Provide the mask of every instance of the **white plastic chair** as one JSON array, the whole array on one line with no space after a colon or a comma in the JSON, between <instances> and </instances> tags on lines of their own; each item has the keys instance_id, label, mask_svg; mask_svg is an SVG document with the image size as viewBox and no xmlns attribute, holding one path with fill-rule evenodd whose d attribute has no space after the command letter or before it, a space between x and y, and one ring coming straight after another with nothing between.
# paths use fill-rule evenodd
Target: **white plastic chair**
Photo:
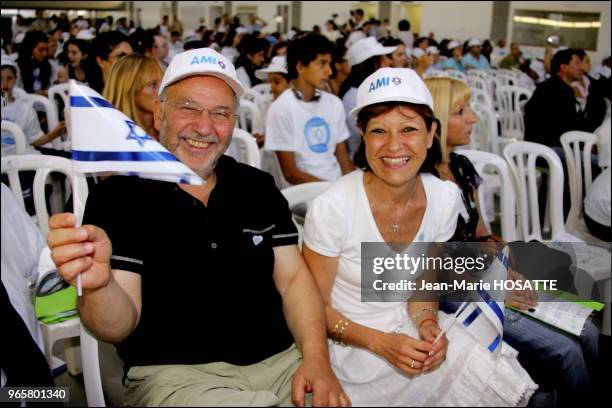
<instances>
[{"instance_id":1,"label":"white plastic chair","mask_svg":"<svg viewBox=\"0 0 612 408\"><path fill-rule=\"evenodd\" d=\"M493 112L495 112L493 101L487 92L480 89L475 88L471 88L471 102L477 102L484 105ZM497 118L495 123L497 126Z\"/></svg>"},{"instance_id":2,"label":"white plastic chair","mask_svg":"<svg viewBox=\"0 0 612 408\"><path fill-rule=\"evenodd\" d=\"M592 182L591 159L591 153L593 146L597 141L597 137L594 134L580 131L570 131L563 134L560 139L565 155L568 171L571 202L571 206L565 226L568 231L573 231L578 228L578 224L583 221L583 216L582 205L584 196L588 191ZM583 178L584 180L584 189L583 186Z\"/></svg>"},{"instance_id":3,"label":"white plastic chair","mask_svg":"<svg viewBox=\"0 0 612 408\"><path fill-rule=\"evenodd\" d=\"M523 140L525 131L524 118L521 107L525 102L531 98L532 92L527 89L514 86L502 86L496 88L496 95L501 126L501 135L504 137L513 138L519 140Z\"/></svg>"},{"instance_id":4,"label":"white plastic chair","mask_svg":"<svg viewBox=\"0 0 612 408\"><path fill-rule=\"evenodd\" d=\"M19 171L35 171L33 191L37 223L45 238L49 233L48 219L50 213L45 202L45 186L46 180L51 173L63 173L71 183L73 202L73 211L80 223L82 218L88 193L88 186L84 176L73 172L71 161L63 157L42 155L12 155L1 158L2 173L8 176L10 187L19 204L25 208L19 176ZM47 324L40 322L41 331L43 336L45 354L50 367L52 367L52 351L54 343L62 339L69 339L79 336L80 319L75 318L54 324ZM68 370L75 376L79 371L77 359L73 351L66 348L66 360L68 364Z\"/></svg>"},{"instance_id":5,"label":"white plastic chair","mask_svg":"<svg viewBox=\"0 0 612 408\"><path fill-rule=\"evenodd\" d=\"M449 77L464 81L465 82L467 82L468 78L467 75L460 71L456 70L449 70L445 72Z\"/></svg>"},{"instance_id":6,"label":"white plastic chair","mask_svg":"<svg viewBox=\"0 0 612 408\"><path fill-rule=\"evenodd\" d=\"M57 108L54 102L53 102L48 98L42 95L30 94L24 92L24 93L15 94L15 96L31 104L35 110L44 112L47 122L47 128L49 132L57 126L59 122ZM60 138L57 138L50 143L53 148L59 150L64 150L63 143Z\"/></svg>"},{"instance_id":7,"label":"white plastic chair","mask_svg":"<svg viewBox=\"0 0 612 408\"><path fill-rule=\"evenodd\" d=\"M482 209L482 205L486 201L484 196L486 187L494 188L498 187L500 194L500 207L501 235L503 239L509 242L518 240L516 224L516 198L509 169L507 163L499 156L495 154L487 152L470 150L462 150L460 153L464 155L471 161L478 172L483 178L484 182L478 190L479 201ZM496 175L490 178L487 172L490 169L494 170ZM490 222L487 226L490 231Z\"/></svg>"},{"instance_id":8,"label":"white plastic chair","mask_svg":"<svg viewBox=\"0 0 612 408\"><path fill-rule=\"evenodd\" d=\"M316 197L327 189L332 182L327 181L322 181L318 182L312 182L295 185L284 189L281 192L288 202L290 209L301 204L306 204L306 212L310 204ZM298 230L299 236L298 245L301 250L303 239L303 228L297 221L294 215L293 220Z\"/></svg>"},{"instance_id":9,"label":"white plastic chair","mask_svg":"<svg viewBox=\"0 0 612 408\"><path fill-rule=\"evenodd\" d=\"M241 98L238 113L238 124L239 128L247 132L251 132L253 123L256 117L260 117L261 113L257 103L247 100Z\"/></svg>"},{"instance_id":10,"label":"white plastic chair","mask_svg":"<svg viewBox=\"0 0 612 408\"><path fill-rule=\"evenodd\" d=\"M26 147L28 143L21 127L15 123L5 120L1 120L1 132L9 132L12 136L14 140L15 144L15 154L17 155L26 154Z\"/></svg>"},{"instance_id":11,"label":"white plastic chair","mask_svg":"<svg viewBox=\"0 0 612 408\"><path fill-rule=\"evenodd\" d=\"M261 159L257 143L251 134L241 129L234 129L232 137L232 143L235 144L238 152L238 161L251 166L255 167L259 169L261 166Z\"/></svg>"},{"instance_id":12,"label":"white plastic chair","mask_svg":"<svg viewBox=\"0 0 612 408\"><path fill-rule=\"evenodd\" d=\"M543 241L539 214L536 163L537 158L542 158L549 164L549 207L552 232L551 240L561 242L582 242L577 238L567 233L565 227L563 212L563 184L564 178L562 164L557 154L549 147L536 143L522 141L507 145L504 149L503 154L509 166L517 199L518 211L519 239L528 242L532 240Z\"/></svg>"},{"instance_id":13,"label":"white plastic chair","mask_svg":"<svg viewBox=\"0 0 612 408\"><path fill-rule=\"evenodd\" d=\"M47 91L48 98L53 102L55 102L55 97L56 95L60 96L64 103L64 106L69 106L69 83L63 83L61 84L57 84L49 87Z\"/></svg>"},{"instance_id":14,"label":"white plastic chair","mask_svg":"<svg viewBox=\"0 0 612 408\"><path fill-rule=\"evenodd\" d=\"M284 176L282 169L279 162L275 151L273 151L262 149L261 154L261 169L271 174L274 179L276 185L279 190L282 190L293 185L288 182Z\"/></svg>"}]
</instances>

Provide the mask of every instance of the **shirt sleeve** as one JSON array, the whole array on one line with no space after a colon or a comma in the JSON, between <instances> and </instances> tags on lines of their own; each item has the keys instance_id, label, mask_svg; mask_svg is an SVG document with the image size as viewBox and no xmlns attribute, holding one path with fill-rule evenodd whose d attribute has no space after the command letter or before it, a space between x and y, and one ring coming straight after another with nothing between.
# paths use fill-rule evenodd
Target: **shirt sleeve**
<instances>
[{"instance_id":1,"label":"shirt sleeve","mask_svg":"<svg viewBox=\"0 0 612 408\"><path fill-rule=\"evenodd\" d=\"M290 151L294 152L298 150L295 144L291 123L291 114L286 114L284 115L282 111L277 110L275 106L272 106L269 111L267 117L265 147L266 150L282 151Z\"/></svg>"},{"instance_id":2,"label":"shirt sleeve","mask_svg":"<svg viewBox=\"0 0 612 408\"><path fill-rule=\"evenodd\" d=\"M42 137L44 133L41 128L35 111L31 105L27 105L28 112L26 116L26 121L23 126L24 133L30 145L35 142Z\"/></svg>"},{"instance_id":3,"label":"shirt sleeve","mask_svg":"<svg viewBox=\"0 0 612 408\"><path fill-rule=\"evenodd\" d=\"M335 103L337 102L335 110L338 111L338 117L336 118L336 122L335 127L337 130L336 144L340 143L348 139L351 135L347 122L348 112L345 112L345 107L339 99L334 101Z\"/></svg>"},{"instance_id":4,"label":"shirt sleeve","mask_svg":"<svg viewBox=\"0 0 612 408\"><path fill-rule=\"evenodd\" d=\"M304 226L304 243L312 250L324 256L331 257L338 257L342 250L349 233L348 229L347 216L346 212L329 194L321 194L313 201L308 210Z\"/></svg>"}]
</instances>

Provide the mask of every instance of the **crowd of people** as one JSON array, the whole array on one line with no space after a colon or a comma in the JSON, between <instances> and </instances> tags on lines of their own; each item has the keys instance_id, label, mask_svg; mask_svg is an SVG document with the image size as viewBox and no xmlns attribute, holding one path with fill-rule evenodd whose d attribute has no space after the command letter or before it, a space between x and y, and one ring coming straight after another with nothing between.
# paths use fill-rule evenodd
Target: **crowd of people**
<instances>
[{"instance_id":1,"label":"crowd of people","mask_svg":"<svg viewBox=\"0 0 612 408\"><path fill-rule=\"evenodd\" d=\"M583 49L548 49L541 60L521 53L520 45L471 39L442 39L412 34L408 20L400 20L395 38L387 21L366 18L362 9L356 9L342 25L335 16L308 32L293 28L288 35L266 32L267 22L252 14L246 23L227 15L191 31L165 15L157 27L145 30L125 20L46 17L41 13L29 23L17 17L11 39L2 45L2 119L13 121L24 129L32 150L62 135L64 123L44 134L32 107L20 102L14 87L45 96L50 86L73 79L96 90L203 179L204 186L174 184L131 177L112 176L94 186L89 194L82 227L71 213L51 216L48 243L60 275L73 285L80 273L84 294L78 301L80 319L98 338L114 343L125 364L124 386L127 405L304 405L311 394L311 405L527 405L540 388L556 391L558 405L572 405L595 398L594 385L601 370L598 327L588 319L579 338L560 332L508 309L498 359L458 326L443 334L442 329L458 305L418 300L378 303L361 302L361 242L505 242L485 227L476 191L483 179L457 148L468 144L477 118L470 106L471 88L466 81L444 75L448 71L516 69L536 88L525 106L525 139L560 148L560 135L569 130L593 131L609 122L610 56L593 70ZM227 155L242 95L262 83L269 84L270 95L259 103L260 115L251 118L251 132L262 150L269 153L289 185L332 180L330 188L314 200L305 216L303 249L298 248L298 233L289 207L270 174L242 164ZM585 207L587 226L599 238L610 241L610 168L593 182ZM532 291L511 292L505 303L524 310L535 306L538 300ZM508 280L525 281L523 268L509 268ZM14 153L11 138L2 135L2 156Z\"/></svg>"}]
</instances>

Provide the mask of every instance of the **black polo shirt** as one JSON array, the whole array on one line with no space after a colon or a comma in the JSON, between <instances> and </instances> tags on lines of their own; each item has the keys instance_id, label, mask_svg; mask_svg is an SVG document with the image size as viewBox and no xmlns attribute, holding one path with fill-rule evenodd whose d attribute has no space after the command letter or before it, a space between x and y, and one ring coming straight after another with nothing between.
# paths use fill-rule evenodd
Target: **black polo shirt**
<instances>
[{"instance_id":1,"label":"black polo shirt","mask_svg":"<svg viewBox=\"0 0 612 408\"><path fill-rule=\"evenodd\" d=\"M142 278L142 310L140 322L133 333L116 348L128 368L132 366L164 364L199 364L221 361L238 365L247 365L263 360L288 348L293 341L283 314L282 299L273 282L274 255L273 247L297 243L298 235L285 199L276 187L270 175L252 167L241 164L224 155L216 167L217 181L206 206L175 184L125 176L111 177L99 184L89 196L83 223L98 225L106 231L113 245L112 268L125 270L140 274Z\"/></svg>"}]
</instances>

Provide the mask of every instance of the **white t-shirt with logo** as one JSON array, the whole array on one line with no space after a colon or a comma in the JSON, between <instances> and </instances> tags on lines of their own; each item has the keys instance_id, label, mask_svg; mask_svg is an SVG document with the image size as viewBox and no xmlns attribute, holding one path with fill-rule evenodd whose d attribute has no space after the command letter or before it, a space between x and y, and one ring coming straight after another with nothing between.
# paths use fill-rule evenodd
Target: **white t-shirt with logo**
<instances>
[{"instance_id":1,"label":"white t-shirt with logo","mask_svg":"<svg viewBox=\"0 0 612 408\"><path fill-rule=\"evenodd\" d=\"M294 152L295 156L296 166L302 171L324 180L332 181L342 176L341 168L335 155L336 145L346 140L349 136L344 109L341 100L333 94L322 92L319 100L307 102L298 99L292 89L287 89L272 104L269 109L266 122L266 132L265 149L275 151L287 151Z\"/></svg>"},{"instance_id":2,"label":"white t-shirt with logo","mask_svg":"<svg viewBox=\"0 0 612 408\"><path fill-rule=\"evenodd\" d=\"M35 154L40 153L30 145L45 134L41 129L36 113L31 104L16 97L13 102L9 102L7 106L2 108L2 120L10 121L18 125L22 130L26 138L26 154ZM9 132L3 131L1 135L1 155L4 156L15 154L15 141L13 135Z\"/></svg>"}]
</instances>

